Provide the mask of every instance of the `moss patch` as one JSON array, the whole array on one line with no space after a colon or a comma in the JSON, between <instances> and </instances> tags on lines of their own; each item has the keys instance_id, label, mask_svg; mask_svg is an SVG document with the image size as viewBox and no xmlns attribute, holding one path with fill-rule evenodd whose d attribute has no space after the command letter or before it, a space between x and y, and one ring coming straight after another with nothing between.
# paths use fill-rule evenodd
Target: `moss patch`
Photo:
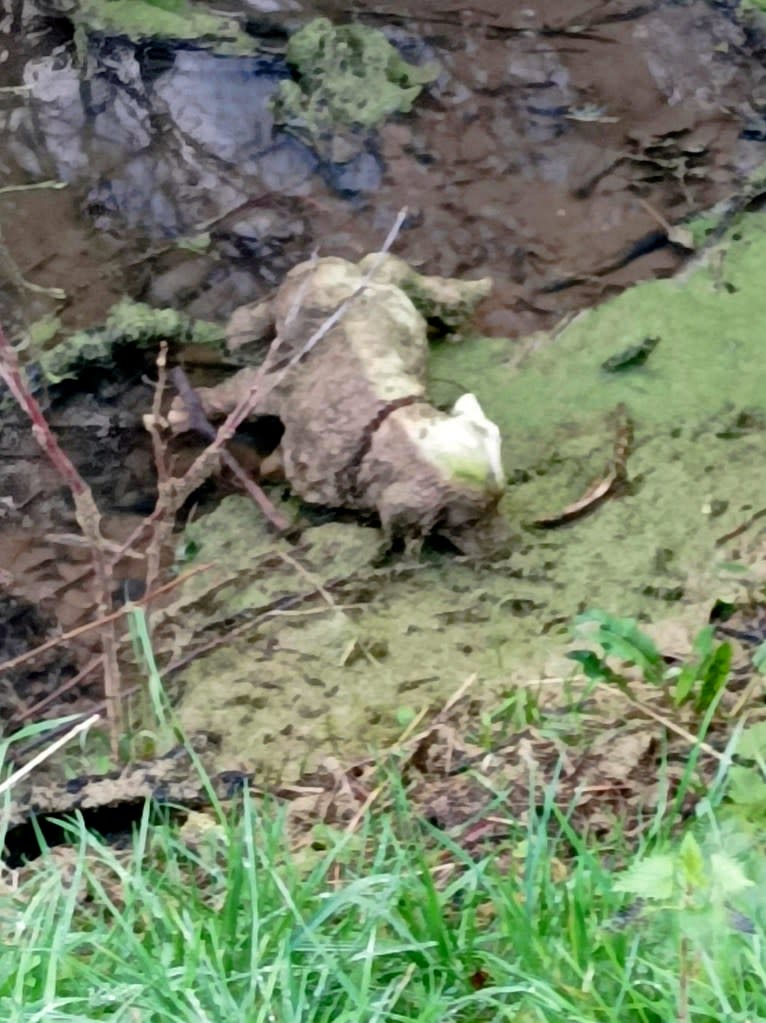
<instances>
[{"instance_id":1,"label":"moss patch","mask_svg":"<svg viewBox=\"0 0 766 1023\"><path fill-rule=\"evenodd\" d=\"M72 17L82 30L127 36L134 41L162 38L215 43L221 52L254 52L253 40L243 33L234 19L207 10L204 4L196 3L192 6L187 0L80 0Z\"/></svg>"},{"instance_id":2,"label":"moss patch","mask_svg":"<svg viewBox=\"0 0 766 1023\"><path fill-rule=\"evenodd\" d=\"M112 363L116 349L154 347L162 340L179 344L187 343L223 345L223 329L214 324L203 321L195 321L173 309L159 309L125 298L112 308L103 327L77 332L41 354L38 362L45 379L52 384L74 378L87 367L108 368Z\"/></svg>"},{"instance_id":3,"label":"moss patch","mask_svg":"<svg viewBox=\"0 0 766 1023\"><path fill-rule=\"evenodd\" d=\"M580 317L555 339L543 339L517 369L518 349L501 340L476 340L455 348L440 348L431 360L435 397L446 399L450 388L439 380L448 377L473 390L504 436L504 464L513 485L505 503L510 520L525 523L556 514L577 498L606 470L614 438L612 411L623 402L634 424L635 444L629 463L632 491L572 525L554 532L529 531L529 567L554 562L561 607L573 610L585 603L605 603L619 610L662 616L662 604L712 590L720 564L743 554L741 544L716 546L716 541L766 503L766 478L752 469L766 457L766 398L759 370L766 331L766 296L760 282L766 251L766 218L755 214L745 218L703 265L683 279L644 283ZM601 369L609 358L649 337L661 339L643 364L614 374Z\"/></svg>"},{"instance_id":4,"label":"moss patch","mask_svg":"<svg viewBox=\"0 0 766 1023\"><path fill-rule=\"evenodd\" d=\"M295 71L297 81L282 82L274 104L276 120L307 138L315 148L322 148L328 136L340 131L359 130L367 133L394 113L408 113L425 84L435 79L439 72L434 65L418 66L407 63L381 32L359 24L335 26L327 18L317 18L290 38L285 58Z\"/></svg>"}]
</instances>

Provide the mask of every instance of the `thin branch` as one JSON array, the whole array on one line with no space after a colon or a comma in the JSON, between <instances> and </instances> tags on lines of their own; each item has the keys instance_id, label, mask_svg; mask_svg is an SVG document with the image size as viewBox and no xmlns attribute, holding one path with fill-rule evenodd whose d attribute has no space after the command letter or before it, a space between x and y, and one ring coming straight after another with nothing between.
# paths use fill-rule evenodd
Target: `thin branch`
<instances>
[{"instance_id":1,"label":"thin branch","mask_svg":"<svg viewBox=\"0 0 766 1023\"><path fill-rule=\"evenodd\" d=\"M159 596L171 591L191 577L209 569L213 567L213 563L207 563L194 567L143 597L105 616L84 624L48 640L31 650L0 663L0 675L12 670L54 648L62 644L117 620L127 614L131 606L137 605L145 606Z\"/></svg>"},{"instance_id":2,"label":"thin branch","mask_svg":"<svg viewBox=\"0 0 766 1023\"><path fill-rule=\"evenodd\" d=\"M154 390L151 415L144 418L144 424L150 434L156 470L158 494L157 504L163 506L169 487L168 483L169 477L166 458L166 447L160 432L162 423L161 413L162 403L167 381L167 341L163 340L156 360L157 370L157 379ZM145 586L147 591L151 591L159 578L164 535L159 535L156 530L146 550Z\"/></svg>"},{"instance_id":3,"label":"thin branch","mask_svg":"<svg viewBox=\"0 0 766 1023\"><path fill-rule=\"evenodd\" d=\"M221 460L234 475L265 516L280 533L288 530L289 522L274 506L262 489L242 468L229 451L224 448L220 453ZM176 367L170 372L173 382L184 404L189 420L190 427L208 441L213 441L216 436L216 431L205 414L199 396L190 383L182 368Z\"/></svg>"},{"instance_id":4,"label":"thin branch","mask_svg":"<svg viewBox=\"0 0 766 1023\"><path fill-rule=\"evenodd\" d=\"M107 619L112 607L112 564L108 558L101 527L101 515L90 488L59 444L48 423L39 404L31 392L19 363L16 351L0 326L0 375L6 383L17 402L30 419L35 439L71 492L75 507L75 514L82 533L88 541L97 585L97 594L100 616ZM117 655L117 639L113 620L107 620L101 633L105 693L112 756L116 759L118 755L122 713L119 699L120 679Z\"/></svg>"},{"instance_id":5,"label":"thin branch","mask_svg":"<svg viewBox=\"0 0 766 1023\"><path fill-rule=\"evenodd\" d=\"M0 187L0 195L11 193L38 190L59 190L68 187L66 182L54 180L40 182L22 185L12 185ZM0 89L0 92L4 91Z\"/></svg>"}]
</instances>

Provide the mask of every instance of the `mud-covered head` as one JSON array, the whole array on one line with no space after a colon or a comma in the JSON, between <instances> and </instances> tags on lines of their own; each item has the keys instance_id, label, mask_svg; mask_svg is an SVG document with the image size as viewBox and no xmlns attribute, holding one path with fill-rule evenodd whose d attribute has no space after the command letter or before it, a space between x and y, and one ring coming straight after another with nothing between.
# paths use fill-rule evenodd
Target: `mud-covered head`
<instances>
[{"instance_id":1,"label":"mud-covered head","mask_svg":"<svg viewBox=\"0 0 766 1023\"><path fill-rule=\"evenodd\" d=\"M474 491L477 495L485 495L490 504L504 492L505 480L501 459L501 438L499 428L486 417L474 394L464 394L455 404L448 415L436 417L427 427L418 430L417 441L419 454L439 470L444 479L459 489Z\"/></svg>"},{"instance_id":2,"label":"mud-covered head","mask_svg":"<svg viewBox=\"0 0 766 1023\"><path fill-rule=\"evenodd\" d=\"M406 407L389 417L375 436L368 466L368 484L377 491L377 508L384 528L389 535L425 535L433 531L445 534L460 548L464 548L462 533L471 533L478 525L494 519L506 485L501 462L501 440L498 427L487 419L473 395L464 395L448 414L421 404Z\"/></svg>"}]
</instances>

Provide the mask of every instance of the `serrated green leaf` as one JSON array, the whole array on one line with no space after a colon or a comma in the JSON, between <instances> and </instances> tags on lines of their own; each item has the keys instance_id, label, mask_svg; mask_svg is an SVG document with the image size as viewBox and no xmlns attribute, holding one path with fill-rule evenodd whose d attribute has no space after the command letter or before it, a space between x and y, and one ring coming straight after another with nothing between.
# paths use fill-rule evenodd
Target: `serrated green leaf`
<instances>
[{"instance_id":1,"label":"serrated green leaf","mask_svg":"<svg viewBox=\"0 0 766 1023\"><path fill-rule=\"evenodd\" d=\"M670 853L658 853L649 856L635 863L616 880L614 887L615 891L631 894L643 899L662 900L670 899L674 895L676 888L675 880L676 858Z\"/></svg>"},{"instance_id":2,"label":"serrated green leaf","mask_svg":"<svg viewBox=\"0 0 766 1023\"><path fill-rule=\"evenodd\" d=\"M682 841L678 854L678 863L682 875L683 883L686 888L699 889L706 885L705 864L703 854L697 841L691 832L687 832Z\"/></svg>"},{"instance_id":3,"label":"serrated green leaf","mask_svg":"<svg viewBox=\"0 0 766 1023\"><path fill-rule=\"evenodd\" d=\"M753 886L754 882L746 876L742 867L736 859L724 853L711 853L710 862L710 872L716 891L723 897L731 897L745 889Z\"/></svg>"}]
</instances>

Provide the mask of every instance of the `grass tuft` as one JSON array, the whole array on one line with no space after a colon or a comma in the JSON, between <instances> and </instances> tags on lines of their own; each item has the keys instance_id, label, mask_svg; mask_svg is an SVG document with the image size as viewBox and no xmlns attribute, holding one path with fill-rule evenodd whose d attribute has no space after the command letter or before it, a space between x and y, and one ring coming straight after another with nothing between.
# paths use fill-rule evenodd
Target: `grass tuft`
<instances>
[{"instance_id":1,"label":"grass tuft","mask_svg":"<svg viewBox=\"0 0 766 1023\"><path fill-rule=\"evenodd\" d=\"M128 850L111 847L71 821L71 846L50 851L23 871L19 888L0 893L0 1018L11 1022L116 1020L122 1023L332 1023L357 1021L583 1021L743 1020L766 1017L762 921L750 914L747 928L725 924L695 944L694 913L709 921L706 864L720 861L676 839L673 856L649 847L631 856L626 849L600 848L576 834L567 816L556 809L553 791L505 843L472 857L444 833L413 816L401 795L392 813L365 818L355 833L324 828L315 848L289 849L284 810L244 798L232 812L192 816L181 830L145 811ZM670 888L652 891L652 871L671 860L684 865L683 898L676 906ZM609 863L633 861L629 871L616 872Z\"/></svg>"}]
</instances>

